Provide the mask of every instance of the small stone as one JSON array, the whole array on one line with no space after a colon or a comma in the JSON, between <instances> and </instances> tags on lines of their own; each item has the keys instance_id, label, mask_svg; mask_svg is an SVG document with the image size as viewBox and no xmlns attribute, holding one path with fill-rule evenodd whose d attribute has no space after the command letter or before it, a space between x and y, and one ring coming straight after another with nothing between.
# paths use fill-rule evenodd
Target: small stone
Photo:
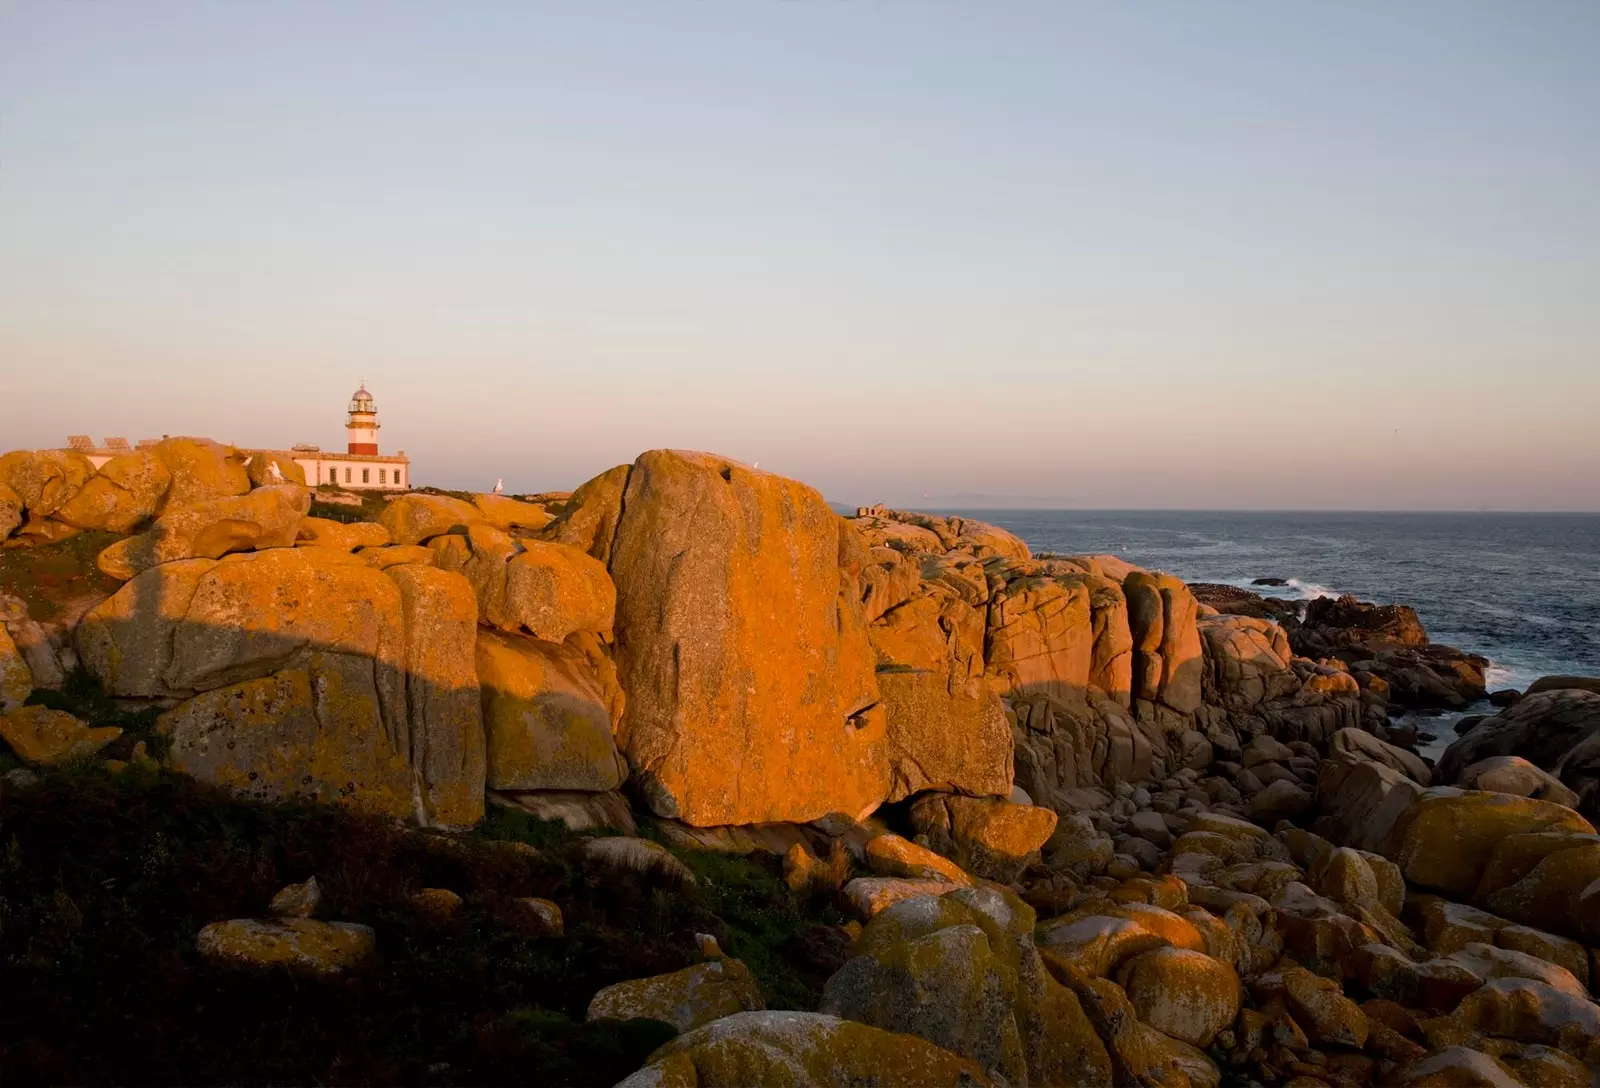
<instances>
[{"instance_id":1,"label":"small stone","mask_svg":"<svg viewBox=\"0 0 1600 1088\"><path fill-rule=\"evenodd\" d=\"M308 918L314 913L322 898L322 891L315 875L303 883L287 885L274 895L269 905L269 913L279 917L289 917Z\"/></svg>"},{"instance_id":2,"label":"small stone","mask_svg":"<svg viewBox=\"0 0 1600 1088\"><path fill-rule=\"evenodd\" d=\"M695 938L700 955L703 960L715 960L725 958L715 935L703 933L695 933Z\"/></svg>"},{"instance_id":3,"label":"small stone","mask_svg":"<svg viewBox=\"0 0 1600 1088\"><path fill-rule=\"evenodd\" d=\"M462 898L454 891L443 888L429 887L419 890L410 897L411 904L422 914L437 921L447 920L455 915L462 906Z\"/></svg>"},{"instance_id":4,"label":"small stone","mask_svg":"<svg viewBox=\"0 0 1600 1088\"><path fill-rule=\"evenodd\" d=\"M533 935L542 936L562 936L564 932L564 919L559 905L548 899L530 897L515 900L520 928Z\"/></svg>"}]
</instances>

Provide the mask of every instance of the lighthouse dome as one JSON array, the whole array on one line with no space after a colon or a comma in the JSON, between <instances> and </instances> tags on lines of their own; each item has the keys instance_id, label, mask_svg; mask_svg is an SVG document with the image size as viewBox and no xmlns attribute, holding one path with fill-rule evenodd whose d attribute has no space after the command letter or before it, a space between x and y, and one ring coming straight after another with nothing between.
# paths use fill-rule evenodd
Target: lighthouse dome
<instances>
[{"instance_id":1,"label":"lighthouse dome","mask_svg":"<svg viewBox=\"0 0 1600 1088\"><path fill-rule=\"evenodd\" d=\"M365 387L364 382L351 397L349 411L354 412L375 412L375 403L371 393Z\"/></svg>"}]
</instances>

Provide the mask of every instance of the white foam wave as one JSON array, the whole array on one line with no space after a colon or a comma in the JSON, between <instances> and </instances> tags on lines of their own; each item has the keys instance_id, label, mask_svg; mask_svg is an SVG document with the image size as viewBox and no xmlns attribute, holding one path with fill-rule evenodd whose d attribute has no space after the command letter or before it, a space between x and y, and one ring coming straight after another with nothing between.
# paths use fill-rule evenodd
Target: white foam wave
<instances>
[{"instance_id":1,"label":"white foam wave","mask_svg":"<svg viewBox=\"0 0 1600 1088\"><path fill-rule=\"evenodd\" d=\"M1256 584L1252 577L1237 577L1221 580L1221 584L1231 585L1264 596L1288 600L1307 601L1322 597L1336 597L1340 595L1338 590L1313 582L1308 582L1295 578L1288 578L1285 585L1268 585ZM1206 581L1210 579L1199 578L1194 581Z\"/></svg>"}]
</instances>

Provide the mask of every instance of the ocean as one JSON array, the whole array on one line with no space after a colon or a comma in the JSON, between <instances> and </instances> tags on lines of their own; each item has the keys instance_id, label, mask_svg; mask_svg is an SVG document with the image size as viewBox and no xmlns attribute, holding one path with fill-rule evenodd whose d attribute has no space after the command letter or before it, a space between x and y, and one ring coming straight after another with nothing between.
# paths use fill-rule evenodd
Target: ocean
<instances>
[{"instance_id":1,"label":"ocean","mask_svg":"<svg viewBox=\"0 0 1600 1088\"><path fill-rule=\"evenodd\" d=\"M1486 656L1491 662L1489 688L1521 688L1548 674L1600 675L1600 514L1218 512L974 510L960 513L1002 526L1023 538L1035 552L1111 553L1142 566L1167 571L1187 581L1225 583L1288 599L1351 593L1367 601L1412 605L1433 640ZM1288 579L1288 587L1251 587L1251 580L1265 576ZM1452 740L1447 719L1432 730Z\"/></svg>"}]
</instances>

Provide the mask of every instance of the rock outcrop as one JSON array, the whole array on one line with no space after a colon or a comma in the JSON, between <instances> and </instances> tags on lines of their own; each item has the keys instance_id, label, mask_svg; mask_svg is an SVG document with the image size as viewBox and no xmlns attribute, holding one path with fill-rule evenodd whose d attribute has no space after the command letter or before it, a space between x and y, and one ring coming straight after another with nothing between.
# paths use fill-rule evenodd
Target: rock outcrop
<instances>
[{"instance_id":1,"label":"rock outcrop","mask_svg":"<svg viewBox=\"0 0 1600 1088\"><path fill-rule=\"evenodd\" d=\"M833 812L864 815L889 795L890 781L884 719L856 576L840 562L845 527L818 493L802 484L704 454L655 451L642 455L629 472L608 564L617 591L615 656L627 703L618 737L653 810L695 825L812 820Z\"/></svg>"}]
</instances>

